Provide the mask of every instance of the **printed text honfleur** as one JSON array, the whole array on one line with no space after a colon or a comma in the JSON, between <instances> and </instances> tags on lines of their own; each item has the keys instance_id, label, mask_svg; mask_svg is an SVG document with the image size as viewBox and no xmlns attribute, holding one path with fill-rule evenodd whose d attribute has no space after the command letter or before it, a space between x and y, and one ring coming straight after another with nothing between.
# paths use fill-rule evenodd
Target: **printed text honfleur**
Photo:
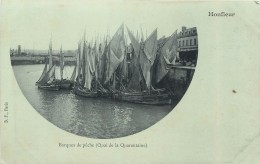
<instances>
[{"instance_id":1,"label":"printed text honfleur","mask_svg":"<svg viewBox=\"0 0 260 164\"><path fill-rule=\"evenodd\" d=\"M235 13L221 12L217 13L213 12L208 12L208 16L215 17L234 17L235 15Z\"/></svg>"}]
</instances>

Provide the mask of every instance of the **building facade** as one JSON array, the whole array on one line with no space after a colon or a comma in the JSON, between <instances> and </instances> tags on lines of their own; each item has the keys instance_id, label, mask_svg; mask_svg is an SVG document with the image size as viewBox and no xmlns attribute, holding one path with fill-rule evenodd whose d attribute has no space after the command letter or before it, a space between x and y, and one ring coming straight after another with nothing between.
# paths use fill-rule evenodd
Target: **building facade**
<instances>
[{"instance_id":1,"label":"building facade","mask_svg":"<svg viewBox=\"0 0 260 164\"><path fill-rule=\"evenodd\" d=\"M196 63L198 54L198 40L197 31L196 27L191 28L187 28L184 26L183 25L181 32L179 32L177 36L178 50L178 57L180 61L191 62Z\"/></svg>"}]
</instances>

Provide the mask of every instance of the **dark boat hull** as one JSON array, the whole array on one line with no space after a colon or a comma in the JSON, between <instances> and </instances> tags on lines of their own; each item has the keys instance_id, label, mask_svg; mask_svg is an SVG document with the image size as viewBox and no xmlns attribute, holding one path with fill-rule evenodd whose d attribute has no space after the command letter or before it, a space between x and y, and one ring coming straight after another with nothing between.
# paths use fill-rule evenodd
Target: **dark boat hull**
<instances>
[{"instance_id":1,"label":"dark boat hull","mask_svg":"<svg viewBox=\"0 0 260 164\"><path fill-rule=\"evenodd\" d=\"M103 90L105 89L102 90L98 90L98 93L99 97L106 98L113 98L113 95L118 92L107 89Z\"/></svg>"},{"instance_id":2,"label":"dark boat hull","mask_svg":"<svg viewBox=\"0 0 260 164\"><path fill-rule=\"evenodd\" d=\"M76 87L78 88L74 88L74 93L77 95L85 97L94 98L98 97L98 93L96 92L87 91L84 89L80 88Z\"/></svg>"},{"instance_id":3,"label":"dark boat hull","mask_svg":"<svg viewBox=\"0 0 260 164\"><path fill-rule=\"evenodd\" d=\"M108 92L98 92L98 96L104 98L112 98L113 97L112 93Z\"/></svg>"},{"instance_id":4,"label":"dark boat hull","mask_svg":"<svg viewBox=\"0 0 260 164\"><path fill-rule=\"evenodd\" d=\"M38 88L41 89L53 91L58 91L60 88L60 86L56 85L50 85L46 84L48 85L38 85Z\"/></svg>"},{"instance_id":5,"label":"dark boat hull","mask_svg":"<svg viewBox=\"0 0 260 164\"><path fill-rule=\"evenodd\" d=\"M60 88L62 89L66 89L67 90L72 88L73 84L74 83L68 80L64 81L61 81L60 84Z\"/></svg>"},{"instance_id":6,"label":"dark boat hull","mask_svg":"<svg viewBox=\"0 0 260 164\"><path fill-rule=\"evenodd\" d=\"M118 93L114 94L114 99L118 100L123 101L134 103L150 105L167 105L171 104L171 99L169 95L170 94L165 93L161 94L149 94L141 92L120 92L122 93Z\"/></svg>"}]
</instances>

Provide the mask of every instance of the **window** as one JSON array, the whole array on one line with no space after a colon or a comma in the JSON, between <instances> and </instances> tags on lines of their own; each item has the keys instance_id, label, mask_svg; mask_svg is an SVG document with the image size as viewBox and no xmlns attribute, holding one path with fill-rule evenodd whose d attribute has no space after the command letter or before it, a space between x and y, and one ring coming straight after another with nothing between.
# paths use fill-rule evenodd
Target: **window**
<instances>
[{"instance_id":1,"label":"window","mask_svg":"<svg viewBox=\"0 0 260 164\"><path fill-rule=\"evenodd\" d=\"M188 46L188 40L186 40L186 46Z\"/></svg>"},{"instance_id":2,"label":"window","mask_svg":"<svg viewBox=\"0 0 260 164\"><path fill-rule=\"evenodd\" d=\"M194 41L194 45L198 44L197 43L195 38Z\"/></svg>"},{"instance_id":3,"label":"window","mask_svg":"<svg viewBox=\"0 0 260 164\"><path fill-rule=\"evenodd\" d=\"M192 44L192 39L190 39L190 47Z\"/></svg>"},{"instance_id":4,"label":"window","mask_svg":"<svg viewBox=\"0 0 260 164\"><path fill-rule=\"evenodd\" d=\"M184 39L183 41L183 47L184 45Z\"/></svg>"},{"instance_id":5,"label":"window","mask_svg":"<svg viewBox=\"0 0 260 164\"><path fill-rule=\"evenodd\" d=\"M181 45L181 41L179 41L179 48Z\"/></svg>"}]
</instances>

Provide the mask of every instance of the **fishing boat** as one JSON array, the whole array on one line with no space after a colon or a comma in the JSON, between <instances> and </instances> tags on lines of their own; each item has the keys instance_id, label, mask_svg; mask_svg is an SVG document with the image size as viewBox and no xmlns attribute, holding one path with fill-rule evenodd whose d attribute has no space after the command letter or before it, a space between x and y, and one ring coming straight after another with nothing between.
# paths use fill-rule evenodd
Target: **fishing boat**
<instances>
[{"instance_id":1,"label":"fishing boat","mask_svg":"<svg viewBox=\"0 0 260 164\"><path fill-rule=\"evenodd\" d=\"M169 98L169 94L165 93L157 92L150 93L146 91L140 92L131 91L133 92L123 92L117 93L114 95L115 99L128 102L141 104L152 105L162 105L169 104L171 103L171 99Z\"/></svg>"},{"instance_id":2,"label":"fishing boat","mask_svg":"<svg viewBox=\"0 0 260 164\"><path fill-rule=\"evenodd\" d=\"M81 65L78 70L78 74L77 81L73 90L75 94L81 96L85 97L94 98L98 96L97 86L97 82L96 78L97 76L96 63L96 53L95 48L91 48L91 47L90 43L88 47L87 48L87 43L85 39L85 33L84 35L84 39L79 47L79 61ZM83 49L81 54L81 45Z\"/></svg>"},{"instance_id":3,"label":"fishing boat","mask_svg":"<svg viewBox=\"0 0 260 164\"><path fill-rule=\"evenodd\" d=\"M133 48L133 54L134 52L132 63L132 75L126 88L113 95L114 99L124 101L135 103L145 104L152 105L163 105L171 103L171 94L164 89L160 88L155 90L152 84L152 79L155 79L151 76L157 74L154 71L154 61L156 57L157 51L157 28L144 42L142 38L140 44L132 33L128 30L129 37L131 41L131 44Z\"/></svg>"},{"instance_id":4,"label":"fishing boat","mask_svg":"<svg viewBox=\"0 0 260 164\"><path fill-rule=\"evenodd\" d=\"M96 44L87 46L84 33L84 39L80 42L78 46L77 69L77 77L75 82L74 91L75 94L86 97L105 97L112 98L116 100L142 104L159 105L170 104L171 100L172 92L170 92L162 86L158 85L167 74L169 70L167 66L167 56L168 54L173 52L173 44L171 40L164 44L164 48L157 48L157 30L156 28L144 42L143 36L139 42L127 28L129 37L131 41L131 49L130 62L127 56L128 50L126 44L127 40L124 34L124 25L122 24L113 36L109 42L106 40L96 48Z\"/></svg>"},{"instance_id":5,"label":"fishing boat","mask_svg":"<svg viewBox=\"0 0 260 164\"><path fill-rule=\"evenodd\" d=\"M107 50L108 52L108 47L107 40L106 40L102 43L104 44L100 44L98 52L99 52L97 67L97 86L98 96L100 97L109 98L107 97L112 97L112 92L107 88L109 88L108 85L105 85L106 76L108 63L108 55Z\"/></svg>"},{"instance_id":6,"label":"fishing boat","mask_svg":"<svg viewBox=\"0 0 260 164\"><path fill-rule=\"evenodd\" d=\"M97 81L98 87L98 93L100 97L108 97L112 98L115 93L119 92L118 77L117 73L121 73L120 65L124 59L125 42L124 39L124 25L122 24L113 36L111 40L107 44L107 38L103 43L103 48L101 48L100 55L98 63L98 67L97 75L98 77L96 81Z\"/></svg>"},{"instance_id":7,"label":"fishing boat","mask_svg":"<svg viewBox=\"0 0 260 164\"><path fill-rule=\"evenodd\" d=\"M53 65L47 72L47 63L46 63L42 74L38 81L37 80L36 85L39 87L37 88L48 90L56 91L60 89L60 86L55 78L55 65Z\"/></svg>"},{"instance_id":8,"label":"fishing boat","mask_svg":"<svg viewBox=\"0 0 260 164\"><path fill-rule=\"evenodd\" d=\"M48 50L49 55L49 59L47 63L47 59L45 59L45 66L42 73L40 77L36 83L36 84L38 87L38 88L47 90L56 91L60 89L60 85L58 81L55 77L55 69L56 65L54 64L53 66L52 61L52 42L50 42L49 47L49 52ZM49 66L49 70L48 68Z\"/></svg>"}]
</instances>

